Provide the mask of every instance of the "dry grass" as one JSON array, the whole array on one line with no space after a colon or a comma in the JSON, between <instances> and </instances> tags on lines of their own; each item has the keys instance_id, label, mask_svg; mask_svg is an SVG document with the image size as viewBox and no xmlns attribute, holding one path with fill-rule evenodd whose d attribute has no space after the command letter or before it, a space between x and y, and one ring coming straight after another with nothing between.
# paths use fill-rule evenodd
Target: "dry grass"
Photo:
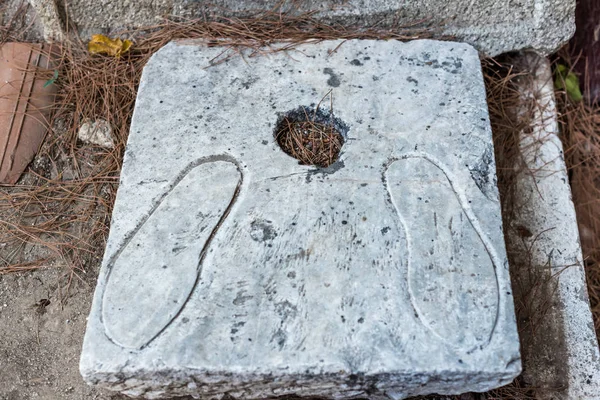
<instances>
[{"instance_id":1,"label":"dry grass","mask_svg":"<svg viewBox=\"0 0 600 400\"><path fill-rule=\"evenodd\" d=\"M30 4L28 0L0 0L0 45L8 41L28 42L40 40L40 33L37 29L37 22L35 16L35 12Z\"/></svg>"},{"instance_id":2,"label":"dry grass","mask_svg":"<svg viewBox=\"0 0 600 400\"><path fill-rule=\"evenodd\" d=\"M285 119L283 128L277 132L276 137L278 143L282 150L291 156L299 160L302 165L314 165L320 167L327 167L337 160L343 142L343 138L339 132L331 125L322 124L311 119L303 121L296 121L289 119Z\"/></svg>"},{"instance_id":3,"label":"dry grass","mask_svg":"<svg viewBox=\"0 0 600 400\"><path fill-rule=\"evenodd\" d=\"M546 283L536 274L527 251L521 251L521 243L512 243L511 238L518 237L530 237L534 234L529 232L526 227L516 227L517 235L510 231L512 225L511 221L519 209L519 197L515 191L517 179L524 172L534 175L540 172L527 169L523 155L525 151L537 151L533 148L527 149L521 147L521 132L530 132L535 103L534 99L524 99L519 88L532 79L531 75L516 68L511 57L507 56L503 58L483 60L483 66L489 114L493 135L498 186L501 201L503 221L515 303L515 308L521 337L526 337L523 332L535 330L538 323L537 319L544 318L545 308L534 300ZM487 399L536 399L537 389L526 385L520 377L508 385L482 395Z\"/></svg>"},{"instance_id":4,"label":"dry grass","mask_svg":"<svg viewBox=\"0 0 600 400\"><path fill-rule=\"evenodd\" d=\"M320 167L327 167L332 164L338 159L344 140L343 135L336 129L333 108L333 96L330 90L324 98L330 96L330 107L329 114L325 115L320 109L321 101L314 110L303 107L285 116L279 121L275 130L275 138L281 149L287 154L297 159L304 165L314 165Z\"/></svg>"},{"instance_id":5,"label":"dry grass","mask_svg":"<svg viewBox=\"0 0 600 400\"><path fill-rule=\"evenodd\" d=\"M513 66L511 58L504 59L488 59L483 61L484 77L487 95L488 108L493 135L498 184L503 210L503 215L511 215L514 211L513 205L516 201L514 192L515 184L518 175L525 164L519 146L521 132L530 130L530 116L533 111L525 112L520 116L516 107L522 106L522 96L518 88L519 80L529 79L526 73L520 72Z\"/></svg>"},{"instance_id":6,"label":"dry grass","mask_svg":"<svg viewBox=\"0 0 600 400\"><path fill-rule=\"evenodd\" d=\"M23 1L15 10L10 10L6 1L0 8L0 21L2 24L0 27L0 45L8 41L17 39L18 33L27 29L25 21L26 14L28 5Z\"/></svg>"},{"instance_id":7,"label":"dry grass","mask_svg":"<svg viewBox=\"0 0 600 400\"><path fill-rule=\"evenodd\" d=\"M546 171L545 165L532 169L526 159L534 159L540 150L541 140L535 140L525 143L521 137L532 133L533 117L542 106L536 92L531 96L524 96L523 88L533 86L534 77L530 71L536 69L531 66L518 65L520 59L505 55L502 59L488 61L484 66L488 105L494 140L495 158L497 165L498 186L501 200L504 232L509 261L514 298L521 339L525 337L535 338L537 329L542 326L551 307L552 295L557 288L555 276L550 272L552 265L536 265L532 259L533 250L546 232L531 232L527 227L514 222L519 220L518 216L525 200L517 192L517 180L522 180L524 175L537 178L546 176L554 171Z\"/></svg>"}]
</instances>

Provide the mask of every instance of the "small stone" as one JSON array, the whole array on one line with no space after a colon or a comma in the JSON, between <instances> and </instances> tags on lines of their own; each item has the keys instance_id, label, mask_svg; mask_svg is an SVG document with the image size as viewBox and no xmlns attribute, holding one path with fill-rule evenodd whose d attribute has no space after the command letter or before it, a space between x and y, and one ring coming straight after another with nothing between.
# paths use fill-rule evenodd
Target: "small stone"
<instances>
[{"instance_id":1,"label":"small stone","mask_svg":"<svg viewBox=\"0 0 600 400\"><path fill-rule=\"evenodd\" d=\"M87 121L83 123L78 132L78 139L85 143L99 146L107 148L114 148L114 141L112 137L112 127L108 122L102 119L99 119L95 121Z\"/></svg>"}]
</instances>

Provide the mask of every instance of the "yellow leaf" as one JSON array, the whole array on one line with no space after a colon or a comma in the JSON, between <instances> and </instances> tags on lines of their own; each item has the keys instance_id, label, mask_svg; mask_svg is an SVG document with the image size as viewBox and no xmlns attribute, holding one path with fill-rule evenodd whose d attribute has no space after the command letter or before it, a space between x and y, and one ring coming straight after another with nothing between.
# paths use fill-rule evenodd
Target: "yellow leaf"
<instances>
[{"instance_id":1,"label":"yellow leaf","mask_svg":"<svg viewBox=\"0 0 600 400\"><path fill-rule=\"evenodd\" d=\"M132 44L133 43L129 40L125 40L122 45L121 54L125 53L126 52L131 48Z\"/></svg>"},{"instance_id":2,"label":"yellow leaf","mask_svg":"<svg viewBox=\"0 0 600 400\"><path fill-rule=\"evenodd\" d=\"M104 35L100 34L92 35L92 38L88 44L88 51L93 54L105 54L117 57L126 52L131 48L132 42L129 40L122 41L120 38L111 39Z\"/></svg>"}]
</instances>

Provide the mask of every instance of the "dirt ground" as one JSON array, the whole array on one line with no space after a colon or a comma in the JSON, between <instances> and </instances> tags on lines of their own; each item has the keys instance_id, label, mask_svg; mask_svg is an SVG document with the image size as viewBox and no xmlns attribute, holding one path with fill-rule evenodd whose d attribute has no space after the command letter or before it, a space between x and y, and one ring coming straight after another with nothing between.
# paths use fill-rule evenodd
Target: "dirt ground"
<instances>
[{"instance_id":1,"label":"dirt ground","mask_svg":"<svg viewBox=\"0 0 600 400\"><path fill-rule=\"evenodd\" d=\"M83 279L73 279L66 265L50 264L46 267L26 272L0 275L0 400L106 399L115 400L123 398L90 388L81 378L78 367L84 332L99 268L99 261L85 266ZM19 0L0 1L0 20L5 27L16 14L21 13L27 29L19 29L16 39L33 42L42 41L41 26L30 8L23 7L23 2ZM4 260L13 257L17 251L26 259L44 258L38 249L27 245L16 248L0 242L0 257ZM68 277L72 279L67 293ZM44 161L39 159L33 162L39 164Z\"/></svg>"},{"instance_id":2,"label":"dirt ground","mask_svg":"<svg viewBox=\"0 0 600 400\"><path fill-rule=\"evenodd\" d=\"M48 399L112 399L109 395L96 391L85 384L79 374L78 365L80 351L94 288L85 282L73 282L68 298L61 301L59 291L60 282L64 280L65 270L59 266L51 266L26 273L0 275L0 348L0 399L7 400ZM97 275L97 266L89 270L90 275Z\"/></svg>"},{"instance_id":3,"label":"dirt ground","mask_svg":"<svg viewBox=\"0 0 600 400\"><path fill-rule=\"evenodd\" d=\"M27 400L31 399L48 400L122 400L126 397L95 389L87 385L82 379L79 373L79 359L87 318L89 312L99 265L88 266L84 280L73 280L67 298L58 288L64 288L65 280L69 275L65 266L54 265L28 272L0 275L0 400Z\"/></svg>"}]
</instances>

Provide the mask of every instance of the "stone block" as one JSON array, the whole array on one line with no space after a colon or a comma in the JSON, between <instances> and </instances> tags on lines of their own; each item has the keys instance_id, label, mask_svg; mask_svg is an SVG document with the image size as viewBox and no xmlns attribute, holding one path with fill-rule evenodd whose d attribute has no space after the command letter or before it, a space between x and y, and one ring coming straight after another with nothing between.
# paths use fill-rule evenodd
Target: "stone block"
<instances>
[{"instance_id":1,"label":"stone block","mask_svg":"<svg viewBox=\"0 0 600 400\"><path fill-rule=\"evenodd\" d=\"M421 25L438 36L451 35L458 41L469 43L488 56L494 56L500 53L525 49L534 49L543 53L552 53L568 41L575 31L575 0L523 0L516 2L489 0L340 0L308 0L283 2L279 0L169 0L116 2L105 0L96 1L86 0L66 0L66 9L69 22L74 23L85 33L96 33L100 30L118 30L123 28L155 25L159 20L168 15L188 17L195 16L233 17L254 15L258 12L272 10L283 4L282 10L315 11L314 19L360 29L368 26L387 27L409 26L420 20Z\"/></svg>"},{"instance_id":2,"label":"stone block","mask_svg":"<svg viewBox=\"0 0 600 400\"><path fill-rule=\"evenodd\" d=\"M531 127L520 134L521 165L515 167L520 173L516 175L513 204L505 205L512 211L511 222L506 228L507 247L511 258L512 275L517 299L524 305L517 312L520 327L524 369L522 378L527 385L536 389L536 398L556 400L596 400L600 398L600 354L587 290L586 277L576 217L560 134L550 61L533 53L526 53L511 61L524 77L518 84L523 101L523 114L532 113Z\"/></svg>"},{"instance_id":3,"label":"stone block","mask_svg":"<svg viewBox=\"0 0 600 400\"><path fill-rule=\"evenodd\" d=\"M497 190L493 146L478 51L466 44L426 40L409 42L353 40L306 44L292 51L242 56L192 41L171 43L158 52L144 69L133 118L110 233L86 333L80 368L86 382L135 396L154 398L187 394L217 396L225 393L246 398L293 394L305 396L402 398L418 394L484 391L509 383L521 370L519 348ZM338 159L328 167L301 164L278 146L283 125L305 119L335 130L344 140Z\"/></svg>"}]
</instances>

